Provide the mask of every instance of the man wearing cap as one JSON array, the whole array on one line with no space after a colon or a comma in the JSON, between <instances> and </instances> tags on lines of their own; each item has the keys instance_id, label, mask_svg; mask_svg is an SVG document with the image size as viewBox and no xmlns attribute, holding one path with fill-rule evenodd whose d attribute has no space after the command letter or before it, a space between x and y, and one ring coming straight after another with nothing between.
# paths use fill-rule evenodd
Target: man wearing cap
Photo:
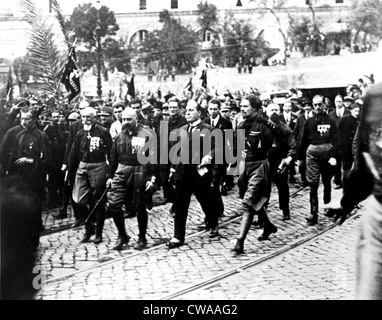
<instances>
[{"instance_id":1,"label":"man wearing cap","mask_svg":"<svg viewBox=\"0 0 382 320\"><path fill-rule=\"evenodd\" d=\"M122 113L125 108L125 106L123 102L121 101L119 102L115 102L113 105L113 112L116 120L111 124L110 129L110 133L112 138L114 139L122 130Z\"/></svg>"},{"instance_id":2,"label":"man wearing cap","mask_svg":"<svg viewBox=\"0 0 382 320\"><path fill-rule=\"evenodd\" d=\"M97 234L93 243L98 244L102 242L102 234L105 218L105 209L106 197L103 197L105 190L108 169L107 160L109 161L110 153L112 145L112 139L108 130L95 122L96 118L96 110L90 106L82 110L81 115L83 122L83 128L78 131L75 137L68 159L68 172L69 176L75 176L72 194L72 198L77 205L79 211L82 218L85 222L85 233L81 241L83 243L88 242L93 234ZM96 232L94 232L93 222L96 221ZM92 214L89 218L90 212Z\"/></svg>"},{"instance_id":3,"label":"man wearing cap","mask_svg":"<svg viewBox=\"0 0 382 320\"><path fill-rule=\"evenodd\" d=\"M294 130L294 138L296 142L297 155L298 153L299 155L299 151L301 148L301 142L304 126L307 119L313 116L313 112L312 109L313 109L311 100L308 98L304 98L302 102L303 112L297 119L296 124ZM298 162L299 171L303 185L303 187L305 187L309 184L306 178L306 163L305 159L299 159Z\"/></svg>"},{"instance_id":4,"label":"man wearing cap","mask_svg":"<svg viewBox=\"0 0 382 320\"><path fill-rule=\"evenodd\" d=\"M111 107L107 106L104 107L103 106L98 114L102 126L110 131L111 124L113 123L112 119L111 118L113 111L113 110Z\"/></svg>"},{"instance_id":5,"label":"man wearing cap","mask_svg":"<svg viewBox=\"0 0 382 320\"><path fill-rule=\"evenodd\" d=\"M241 110L244 121L238 125L238 129L243 129L245 133L245 151L243 151L244 163L237 166L245 166L240 174L238 183L239 189L239 195L242 200L242 204L244 211L238 239L232 251L241 254L244 250L244 241L250 229L255 215L258 215L264 229L262 234L258 239L261 241L268 240L270 235L277 232L277 229L270 220L266 212L271 190L271 183L269 173L269 163L267 159L268 152L272 146L274 139L272 129L269 125L267 119L263 118L261 110L262 106L261 100L253 95L244 97L241 101Z\"/></svg>"},{"instance_id":6,"label":"man wearing cap","mask_svg":"<svg viewBox=\"0 0 382 320\"><path fill-rule=\"evenodd\" d=\"M335 122L337 126L338 127L340 120L345 116L350 114L350 111L344 107L342 95L336 95L334 102L335 104L335 108L331 113L330 111L329 115ZM335 168L334 177L335 189L339 189L342 188L342 181L341 160L341 155L339 152L336 157L337 164Z\"/></svg>"},{"instance_id":7,"label":"man wearing cap","mask_svg":"<svg viewBox=\"0 0 382 320\"><path fill-rule=\"evenodd\" d=\"M147 158L147 153L143 153L142 149L149 140L154 138L151 129L145 128L137 122L138 117L135 110L131 108L127 108L122 112L123 130L114 140L110 158L110 165L108 173L107 188L111 188L108 193L109 209L112 215L118 231L118 238L113 250L120 250L124 245L128 243L130 238L126 232L122 210L122 205L125 204L127 194L132 194L130 198L134 203L137 214L139 232L138 241L134 249L139 250L144 249L147 245L146 233L147 229L148 217L146 209L146 200L145 193L153 190L156 178L150 161L146 164L142 164L142 158ZM151 153L151 150L146 151Z\"/></svg>"},{"instance_id":8,"label":"man wearing cap","mask_svg":"<svg viewBox=\"0 0 382 320\"><path fill-rule=\"evenodd\" d=\"M350 96L345 96L344 99L344 105L345 109L350 110L350 106L354 103L354 99Z\"/></svg>"},{"instance_id":9,"label":"man wearing cap","mask_svg":"<svg viewBox=\"0 0 382 320\"><path fill-rule=\"evenodd\" d=\"M64 177L62 171L61 173L61 168L65 152L66 140L65 132L62 129L58 124L59 118L60 113L55 109L51 114L51 123L47 125L44 129L44 131L47 135L50 141L51 145L51 155L49 163L47 168L48 178L49 206L49 208L54 208L58 206L58 201L59 193L61 196L64 181ZM59 214L53 216L56 218L66 218L66 212L59 211Z\"/></svg>"},{"instance_id":10,"label":"man wearing cap","mask_svg":"<svg viewBox=\"0 0 382 320\"><path fill-rule=\"evenodd\" d=\"M338 130L335 121L325 112L324 97L320 95L316 95L313 99L313 106L315 110L315 114L312 118L308 118L305 123L298 156L300 160L306 160L307 175L307 179L309 183L310 191L310 215L307 219L308 225L315 226L318 222L319 204L318 199L318 190L321 175L324 189L323 201L325 205L331 203L331 180L336 162L338 138Z\"/></svg>"}]
</instances>

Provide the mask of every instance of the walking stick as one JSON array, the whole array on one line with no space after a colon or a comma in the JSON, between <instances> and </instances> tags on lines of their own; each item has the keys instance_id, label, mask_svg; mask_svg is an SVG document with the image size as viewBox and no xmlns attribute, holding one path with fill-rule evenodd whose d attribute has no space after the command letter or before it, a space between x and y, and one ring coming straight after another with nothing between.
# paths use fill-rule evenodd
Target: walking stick
<instances>
[{"instance_id":1,"label":"walking stick","mask_svg":"<svg viewBox=\"0 0 382 320\"><path fill-rule=\"evenodd\" d=\"M86 224L87 222L95 210L98 206L105 196L109 188L106 188L104 192L101 197L95 205L92 210L89 214L85 221Z\"/></svg>"}]
</instances>

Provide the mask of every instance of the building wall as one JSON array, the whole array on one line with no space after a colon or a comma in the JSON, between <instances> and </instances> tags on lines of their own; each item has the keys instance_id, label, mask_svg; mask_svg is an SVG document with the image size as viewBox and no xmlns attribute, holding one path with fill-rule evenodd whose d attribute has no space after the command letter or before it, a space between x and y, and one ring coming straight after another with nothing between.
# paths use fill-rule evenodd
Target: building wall
<instances>
[{"instance_id":1,"label":"building wall","mask_svg":"<svg viewBox=\"0 0 382 320\"><path fill-rule=\"evenodd\" d=\"M146 0L146 10L140 10L140 0L101 0L101 4L107 5L115 13L120 29L117 34L129 42L140 30L152 31L161 27L159 20L159 12L167 8L174 17L179 18L183 24L189 25L196 30L200 29L197 20L197 5L202 0L178 0L178 9L171 9L171 0ZM23 15L18 1L7 1L0 1L0 49L0 57L10 58L25 55L28 39L28 26L22 18ZM276 20L268 10L258 8L255 2L247 0L241 0L242 7L237 7L238 0L209 0L208 2L216 5L219 9L220 21L223 21L229 10L233 10L237 19L242 19L253 24L257 34L264 30L275 31ZM317 18L324 27L346 17L349 0L343 0L343 3L335 3L339 0L313 0ZM288 30L288 12L295 17L307 16L311 17L311 12L306 4L306 0L286 0L285 5L286 10L276 10L284 30ZM64 15L70 15L79 3L96 2L91 0L61 0L60 4ZM35 0L42 14L48 16L53 23L55 19L53 14L49 10L49 0ZM58 36L61 32L55 23ZM270 4L275 0L269 0Z\"/></svg>"}]
</instances>

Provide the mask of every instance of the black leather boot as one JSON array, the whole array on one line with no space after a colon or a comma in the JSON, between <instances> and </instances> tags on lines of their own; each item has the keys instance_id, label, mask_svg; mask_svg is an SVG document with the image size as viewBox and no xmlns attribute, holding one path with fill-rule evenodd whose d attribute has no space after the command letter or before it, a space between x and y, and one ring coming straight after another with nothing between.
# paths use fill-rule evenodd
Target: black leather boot
<instances>
[{"instance_id":1,"label":"black leather boot","mask_svg":"<svg viewBox=\"0 0 382 320\"><path fill-rule=\"evenodd\" d=\"M278 230L276 226L271 223L269 224L267 224L264 228L263 234L259 237L258 238L259 241L268 240L270 235L277 232Z\"/></svg>"},{"instance_id":2,"label":"black leather boot","mask_svg":"<svg viewBox=\"0 0 382 320\"><path fill-rule=\"evenodd\" d=\"M306 219L308 223L308 225L313 226L317 224L318 222L318 214L311 214L310 217L306 218Z\"/></svg>"},{"instance_id":3,"label":"black leather boot","mask_svg":"<svg viewBox=\"0 0 382 320\"><path fill-rule=\"evenodd\" d=\"M231 251L236 252L236 254L242 254L244 251L244 239L239 238L239 240L238 238L234 247Z\"/></svg>"},{"instance_id":4,"label":"black leather boot","mask_svg":"<svg viewBox=\"0 0 382 320\"><path fill-rule=\"evenodd\" d=\"M129 242L130 238L127 234L125 228L125 224L123 214L121 210L113 212L112 208L111 211L113 215L113 219L117 228L119 236L118 237L117 241L112 249L115 250L121 250L123 246Z\"/></svg>"},{"instance_id":5,"label":"black leather boot","mask_svg":"<svg viewBox=\"0 0 382 320\"><path fill-rule=\"evenodd\" d=\"M130 238L127 234L125 235L119 236L115 244L112 249L114 250L118 250L118 251L122 249L122 248L125 244L127 245L130 239Z\"/></svg>"},{"instance_id":6,"label":"black leather boot","mask_svg":"<svg viewBox=\"0 0 382 320\"><path fill-rule=\"evenodd\" d=\"M94 227L92 223L86 223L85 226L85 234L82 239L81 242L82 243L86 243L90 241L91 236L95 234L94 229Z\"/></svg>"},{"instance_id":7,"label":"black leather boot","mask_svg":"<svg viewBox=\"0 0 382 320\"><path fill-rule=\"evenodd\" d=\"M96 209L96 236L93 243L98 244L102 242L102 235L105 219L105 208L104 204L101 204L99 208Z\"/></svg>"}]
</instances>

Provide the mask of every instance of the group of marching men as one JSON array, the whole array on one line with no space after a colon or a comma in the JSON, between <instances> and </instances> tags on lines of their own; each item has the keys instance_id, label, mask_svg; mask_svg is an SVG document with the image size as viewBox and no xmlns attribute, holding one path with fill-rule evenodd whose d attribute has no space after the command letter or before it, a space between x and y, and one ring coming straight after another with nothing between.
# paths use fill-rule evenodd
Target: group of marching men
<instances>
[{"instance_id":1,"label":"group of marching men","mask_svg":"<svg viewBox=\"0 0 382 320\"><path fill-rule=\"evenodd\" d=\"M243 208L243 218L236 244L232 250L238 254L244 253L244 240L252 224L256 224L264 230L258 240L266 240L278 230L267 214L272 182L276 184L279 197L279 207L283 214L283 220L291 220L288 181L294 183L297 167L303 184L310 187L310 214L307 221L310 226L318 223L318 188L321 175L324 189L324 204L331 202L331 181L333 177L336 188L341 188L353 161L352 143L358 126L358 116L362 107L361 90L355 84L346 97L336 95L333 106L327 98L316 94L312 100L292 95L282 105L252 93L235 100L228 94L224 98L203 96L197 101L190 98L186 100L171 96L164 104L157 100L145 101L136 98L128 102L114 102L111 106L102 107L84 100L78 103L77 109L66 115L58 110L51 111L49 124L39 121L40 109L26 101L14 106L3 123L5 129L0 147L2 177L13 177L9 186L21 193L28 194L34 201L36 233L33 238L34 247L38 246L38 235L43 229L41 214L45 198L45 186L49 187L49 208L61 205L54 218L66 218L68 202L72 203L75 220L73 227L85 225L85 234L80 242L87 243L94 234L93 244L101 243L105 218L108 213L113 219L118 230L118 240L112 249L121 250L130 240L125 228L125 210L137 216L139 232L135 249L140 250L147 246L146 234L148 221L147 210L151 210L153 193L159 188L163 189L164 202L172 203L170 211L174 218L174 234L167 244L170 249L182 246L185 240L187 215L192 193L196 197L205 215L205 222L199 228L209 230L209 238L219 237L219 218L224 212L223 197L234 187L235 175ZM224 157L223 161L216 161L217 154L227 154L226 148L235 155L237 161L231 162ZM221 130L223 143L211 138L215 130ZM155 150L147 147L153 139L159 142ZM161 152L168 152L167 162L161 162ZM227 138L230 130L234 133L234 140ZM182 148L175 147L181 141Z\"/></svg>"}]
</instances>

